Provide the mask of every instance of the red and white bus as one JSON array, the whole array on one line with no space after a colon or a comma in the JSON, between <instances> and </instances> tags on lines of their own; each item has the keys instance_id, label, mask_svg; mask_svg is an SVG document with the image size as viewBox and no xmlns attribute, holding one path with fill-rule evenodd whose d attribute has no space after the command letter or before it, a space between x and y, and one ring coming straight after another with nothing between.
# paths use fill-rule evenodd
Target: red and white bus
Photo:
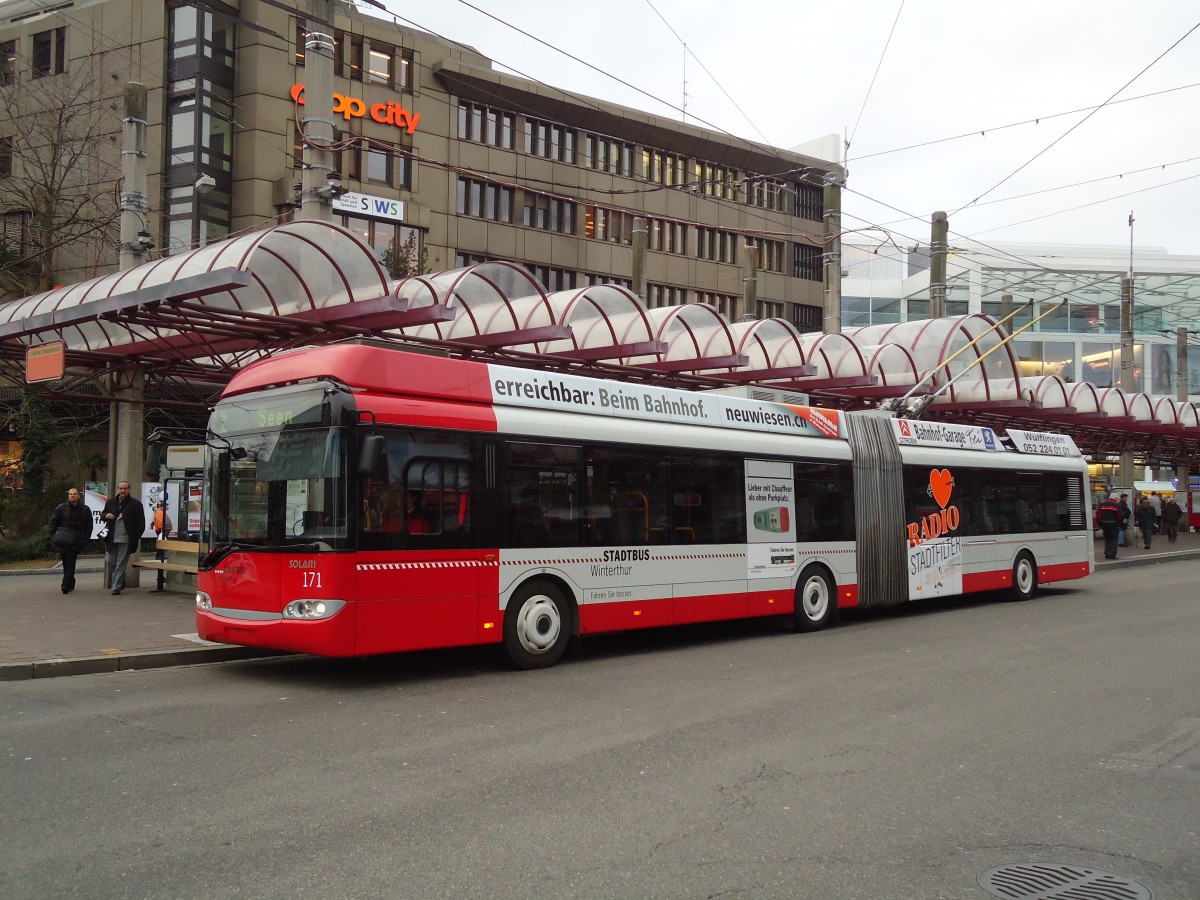
<instances>
[{"instance_id":1,"label":"red and white bus","mask_svg":"<svg viewBox=\"0 0 1200 900\"><path fill-rule=\"evenodd\" d=\"M203 539L211 547L198 573L197 620L201 638L338 657L474 644L498 644L522 668L552 665L574 636L685 623L767 616L788 617L801 631L824 628L840 610L1001 588L1025 600L1043 583L1085 577L1093 567L1087 466L1069 437L908 420L496 365L363 344L344 344L283 354L247 367L231 381L211 416Z\"/></svg>"}]
</instances>

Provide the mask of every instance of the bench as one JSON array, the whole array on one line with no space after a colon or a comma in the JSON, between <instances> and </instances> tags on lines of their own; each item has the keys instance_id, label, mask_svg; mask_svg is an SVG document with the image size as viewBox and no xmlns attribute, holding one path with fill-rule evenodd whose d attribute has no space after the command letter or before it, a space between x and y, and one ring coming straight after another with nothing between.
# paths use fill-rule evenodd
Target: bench
<instances>
[{"instance_id":1,"label":"bench","mask_svg":"<svg viewBox=\"0 0 1200 900\"><path fill-rule=\"evenodd\" d=\"M197 572L200 544L195 542L164 539L160 539L155 542L156 555L163 558L132 561L132 567L158 572L156 591L164 591L167 572L186 573L194 576ZM164 558L167 552L189 555L192 561L186 562L169 561Z\"/></svg>"},{"instance_id":2,"label":"bench","mask_svg":"<svg viewBox=\"0 0 1200 900\"><path fill-rule=\"evenodd\" d=\"M154 560L134 560L131 565L138 568L162 571L183 572L194 574L198 572L198 567L193 565Z\"/></svg>"}]
</instances>

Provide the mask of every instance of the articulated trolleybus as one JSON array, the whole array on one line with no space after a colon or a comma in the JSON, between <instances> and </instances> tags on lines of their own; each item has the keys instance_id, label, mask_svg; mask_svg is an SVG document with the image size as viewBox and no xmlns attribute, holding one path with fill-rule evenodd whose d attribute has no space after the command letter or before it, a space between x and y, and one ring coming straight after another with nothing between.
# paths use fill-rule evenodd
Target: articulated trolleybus
<instances>
[{"instance_id":1,"label":"articulated trolleybus","mask_svg":"<svg viewBox=\"0 0 1200 900\"><path fill-rule=\"evenodd\" d=\"M768 615L785 617L803 632L825 628L842 608L878 606L938 596L999 589L1025 600L1043 583L1085 577L1093 565L1088 470L1070 437L1012 430L1003 439L991 429L851 413L439 357L386 347L344 344L283 354L247 367L232 380L211 417L204 536L210 547L198 571L197 630L207 640L341 657L475 644L498 644L520 668L552 666L575 635Z\"/></svg>"}]
</instances>

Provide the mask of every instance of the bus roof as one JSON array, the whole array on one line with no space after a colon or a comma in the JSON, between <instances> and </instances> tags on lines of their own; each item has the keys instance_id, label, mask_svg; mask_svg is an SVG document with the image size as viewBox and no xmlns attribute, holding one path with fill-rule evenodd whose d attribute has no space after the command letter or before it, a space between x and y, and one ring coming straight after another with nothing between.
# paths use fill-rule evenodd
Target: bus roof
<instances>
[{"instance_id":1,"label":"bus roof","mask_svg":"<svg viewBox=\"0 0 1200 900\"><path fill-rule=\"evenodd\" d=\"M649 422L666 422L830 439L846 438L844 414L840 410L737 397L713 392L681 390L533 368L523 368L450 358L405 349L356 344L340 344L280 354L250 365L232 378L223 395L227 397L290 383L326 378L369 392L497 406L526 407ZM997 452L1008 450L990 428L894 418L892 427L899 444ZM1041 455L1082 456L1070 437L1009 429L1012 450Z\"/></svg>"}]
</instances>

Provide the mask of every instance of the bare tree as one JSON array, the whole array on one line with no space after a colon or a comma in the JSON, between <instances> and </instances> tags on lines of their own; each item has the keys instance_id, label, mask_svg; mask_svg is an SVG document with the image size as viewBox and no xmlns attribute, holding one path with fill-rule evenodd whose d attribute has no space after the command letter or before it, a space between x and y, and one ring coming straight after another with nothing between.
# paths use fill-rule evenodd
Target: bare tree
<instances>
[{"instance_id":1,"label":"bare tree","mask_svg":"<svg viewBox=\"0 0 1200 900\"><path fill-rule=\"evenodd\" d=\"M22 78L0 89L0 136L11 148L11 174L0 179L0 298L9 299L52 288L66 275L72 281L92 276L101 265L115 266L119 195L121 122L117 80L104 74L104 55L73 61L73 71L39 78Z\"/></svg>"}]
</instances>

